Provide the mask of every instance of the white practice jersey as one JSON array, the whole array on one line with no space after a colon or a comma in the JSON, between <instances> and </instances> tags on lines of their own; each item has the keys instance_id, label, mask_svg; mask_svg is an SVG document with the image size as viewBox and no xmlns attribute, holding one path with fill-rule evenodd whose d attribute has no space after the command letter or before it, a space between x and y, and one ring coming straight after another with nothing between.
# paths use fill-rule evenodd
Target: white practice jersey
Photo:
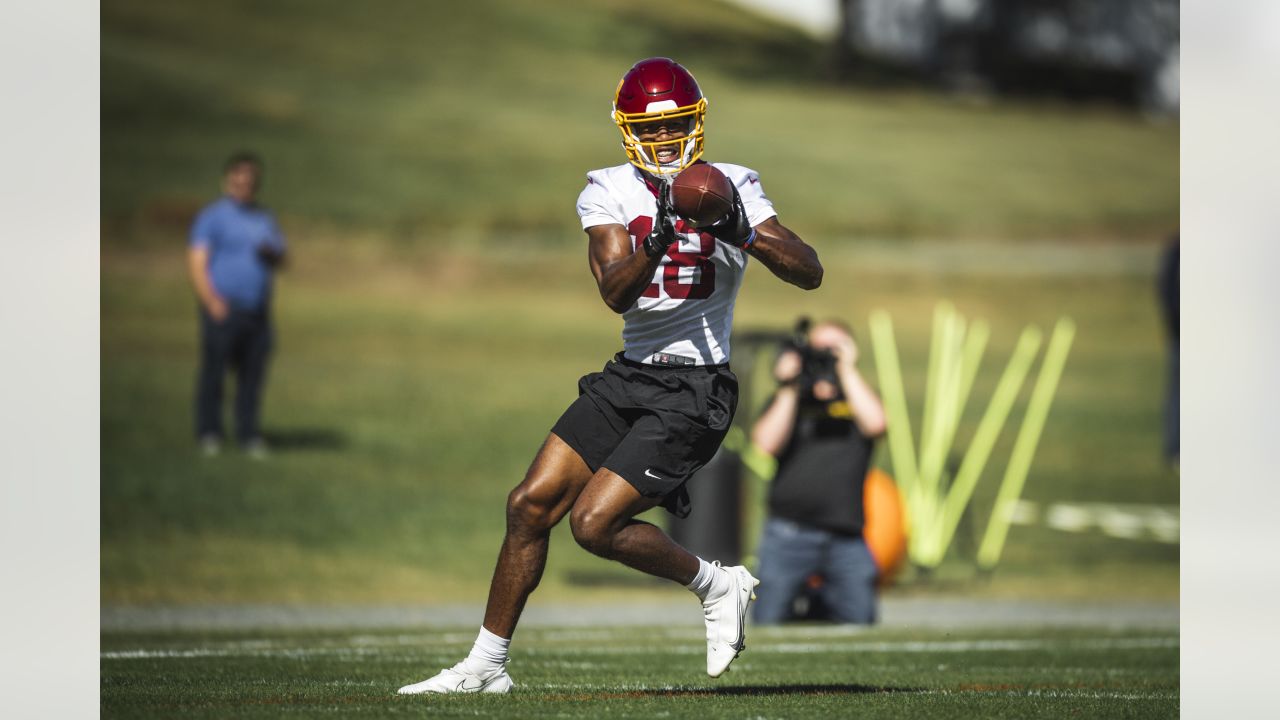
<instances>
[{"instance_id":1,"label":"white practice jersey","mask_svg":"<svg viewBox=\"0 0 1280 720\"><path fill-rule=\"evenodd\" d=\"M662 259L651 282L634 305L625 312L623 332L624 357L645 364L672 363L671 355L677 364L709 365L728 363L734 304L748 260L746 252L718 241L707 234L680 232L677 240ZM631 236L633 251L644 252L638 245L650 231L657 211L657 199L638 169L629 163L588 173L588 183L578 198L577 209L584 228L615 223L624 227ZM745 167L723 163L711 163L736 185L752 227L777 214L762 189L757 173ZM677 231L686 230L683 220L677 220Z\"/></svg>"}]
</instances>

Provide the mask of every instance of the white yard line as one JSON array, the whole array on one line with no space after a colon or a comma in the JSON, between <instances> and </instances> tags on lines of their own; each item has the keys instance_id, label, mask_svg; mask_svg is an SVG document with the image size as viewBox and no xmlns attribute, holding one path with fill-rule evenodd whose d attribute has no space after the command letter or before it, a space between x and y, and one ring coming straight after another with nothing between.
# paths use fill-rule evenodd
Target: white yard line
<instances>
[{"instance_id":1,"label":"white yard line","mask_svg":"<svg viewBox=\"0 0 1280 720\"><path fill-rule=\"evenodd\" d=\"M99 617L102 632L129 631L221 630L250 632L284 629L325 629L339 632L402 628L430 633L451 632L447 642L471 643L485 608L479 605L421 606L409 607L365 606L336 607L253 605L218 606L104 606ZM1177 600L1109 602L1032 601L989 598L913 598L888 595L881 599L881 628L955 627L960 628L1040 627L1121 628L1177 628L1180 619ZM695 599L674 597L670 600L638 604L531 604L522 620L522 632L548 632L559 638L591 640L601 628L628 626L659 626L662 633L702 632L702 615ZM828 626L812 630L819 637L863 632L865 628Z\"/></svg>"},{"instance_id":2,"label":"white yard line","mask_svg":"<svg viewBox=\"0 0 1280 720\"><path fill-rule=\"evenodd\" d=\"M1043 524L1056 530L1075 533L1096 531L1113 538L1152 541L1177 545L1180 541L1180 509L1178 505L1126 504L1106 503L1051 503L1042 508L1035 502L1020 499L1015 508L1013 520L1014 524L1029 525Z\"/></svg>"},{"instance_id":3,"label":"white yard line","mask_svg":"<svg viewBox=\"0 0 1280 720\"><path fill-rule=\"evenodd\" d=\"M752 654L804 654L818 652L911 653L1019 652L1059 648L1081 650L1128 650L1178 648L1180 640L1176 637L1159 637L1048 639L1016 639L956 641L877 641L822 643L775 643L767 641L752 643ZM368 636L360 636L366 643L357 646L343 645L328 647L263 647L267 641L255 640L241 644L227 643L212 647L122 650L100 652L102 660L176 659L219 657L254 657L302 659L314 657L358 658L387 657L387 647L405 648L396 636L388 636L389 644L381 646L370 645ZM618 646L600 645L591 647L531 648L523 650L524 654L542 656L570 653L577 655L698 654L706 651L701 644L673 643L667 646ZM421 655L413 654L410 659L421 660Z\"/></svg>"},{"instance_id":4,"label":"white yard line","mask_svg":"<svg viewBox=\"0 0 1280 720\"><path fill-rule=\"evenodd\" d=\"M975 652L1039 650L1053 648L1098 650L1172 648L1179 646L1179 639L1170 637L1148 638L1108 638L1061 640L1021 639L961 641L933 641L826 643L795 643L765 644L758 648L765 652L790 653L810 653L820 651L879 652Z\"/></svg>"}]
</instances>

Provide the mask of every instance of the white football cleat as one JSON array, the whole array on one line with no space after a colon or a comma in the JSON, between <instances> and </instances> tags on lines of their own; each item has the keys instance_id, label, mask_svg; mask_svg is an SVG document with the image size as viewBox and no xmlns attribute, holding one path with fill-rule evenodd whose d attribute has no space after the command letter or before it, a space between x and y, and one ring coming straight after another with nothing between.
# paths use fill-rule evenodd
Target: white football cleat
<instances>
[{"instance_id":1,"label":"white football cleat","mask_svg":"<svg viewBox=\"0 0 1280 720\"><path fill-rule=\"evenodd\" d=\"M433 693L443 694L448 693L508 693L514 685L506 670L505 664L499 666L495 669L480 673L473 671L464 660L451 668L443 670L438 674L424 681L399 688L398 694L411 695Z\"/></svg>"},{"instance_id":2,"label":"white football cleat","mask_svg":"<svg viewBox=\"0 0 1280 720\"><path fill-rule=\"evenodd\" d=\"M745 636L744 627L750 602L756 598L754 589L760 582L743 566L724 568L730 578L730 590L720 597L703 603L705 624L707 629L707 674L712 677L718 677L724 673L732 662L745 648Z\"/></svg>"}]
</instances>

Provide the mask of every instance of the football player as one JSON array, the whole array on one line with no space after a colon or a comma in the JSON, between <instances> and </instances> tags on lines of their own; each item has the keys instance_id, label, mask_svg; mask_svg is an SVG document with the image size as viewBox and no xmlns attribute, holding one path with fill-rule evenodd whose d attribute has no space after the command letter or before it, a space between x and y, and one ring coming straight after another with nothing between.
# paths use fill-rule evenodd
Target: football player
<instances>
[{"instance_id":1,"label":"football player","mask_svg":"<svg viewBox=\"0 0 1280 720\"><path fill-rule=\"evenodd\" d=\"M738 398L738 382L729 367L733 307L749 256L757 259L780 279L807 290L819 287L823 271L814 250L779 222L755 172L740 165L714 163L734 185L733 205L725 217L710 226L693 227L673 213L669 188L677 173L702 160L707 101L691 73L668 58L650 58L633 65L617 86L613 114L629 162L590 173L576 205L589 242L589 264L605 305L623 316L623 349L599 371L580 378L579 396L556 422L521 483L508 495L506 532L493 577L482 627L468 658L428 679L399 689L400 694L471 692L507 693L514 685L506 670L509 645L527 598L537 586L545 566L551 529L568 515L574 537L587 551L688 587L702 602L707 634L707 673L718 678L744 647L744 621L758 581L743 567L722 567L689 553L655 526L634 517L658 505L683 518L690 510L684 483L713 456L731 424Z\"/></svg>"}]
</instances>

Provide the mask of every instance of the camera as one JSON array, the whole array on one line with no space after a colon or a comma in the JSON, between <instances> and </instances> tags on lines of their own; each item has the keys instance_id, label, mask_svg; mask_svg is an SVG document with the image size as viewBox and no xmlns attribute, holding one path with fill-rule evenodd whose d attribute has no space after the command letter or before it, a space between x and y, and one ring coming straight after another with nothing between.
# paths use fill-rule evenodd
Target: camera
<instances>
[{"instance_id":1,"label":"camera","mask_svg":"<svg viewBox=\"0 0 1280 720\"><path fill-rule=\"evenodd\" d=\"M801 317L797 321L790 338L784 344L784 350L793 350L801 357L801 369L796 379L796 383L803 394L811 394L813 385L820 380L837 381L835 356L830 350L813 348L809 343L808 335L811 324L809 317Z\"/></svg>"}]
</instances>

